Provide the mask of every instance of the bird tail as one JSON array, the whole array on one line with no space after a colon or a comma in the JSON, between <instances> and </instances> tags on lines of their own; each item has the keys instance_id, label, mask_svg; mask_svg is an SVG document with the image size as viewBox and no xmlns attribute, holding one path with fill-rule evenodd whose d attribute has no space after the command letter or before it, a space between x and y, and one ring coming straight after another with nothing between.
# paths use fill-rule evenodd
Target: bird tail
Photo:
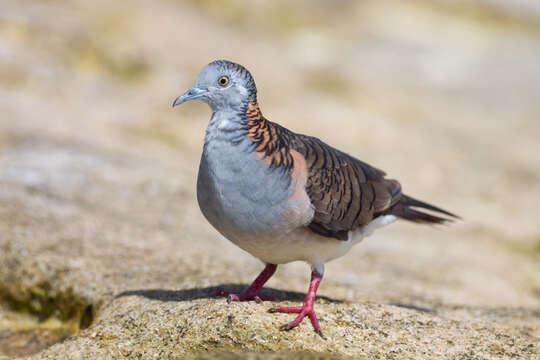
<instances>
[{"instance_id":1,"label":"bird tail","mask_svg":"<svg viewBox=\"0 0 540 360\"><path fill-rule=\"evenodd\" d=\"M403 194L398 202L390 209L389 213L403 219L417 223L432 224L445 224L453 222L457 219L461 219L459 216L430 204L426 203ZM436 215L427 213L418 209L427 210L438 214ZM441 214L446 215L444 218Z\"/></svg>"}]
</instances>

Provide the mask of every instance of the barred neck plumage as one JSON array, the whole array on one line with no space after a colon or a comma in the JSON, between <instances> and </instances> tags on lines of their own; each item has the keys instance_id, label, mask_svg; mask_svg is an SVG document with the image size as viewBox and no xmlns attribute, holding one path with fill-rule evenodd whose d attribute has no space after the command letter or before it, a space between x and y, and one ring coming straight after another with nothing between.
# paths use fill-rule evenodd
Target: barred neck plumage
<instances>
[{"instance_id":1,"label":"barred neck plumage","mask_svg":"<svg viewBox=\"0 0 540 360\"><path fill-rule=\"evenodd\" d=\"M294 164L294 160L290 150L290 139L295 135L285 128L277 124L266 119L262 114L256 101L252 100L240 109L222 109L218 111L214 111L206 131L205 142L205 147L209 142L217 140L225 141L233 145L238 145L247 141L249 146L239 151L251 151L256 153L268 163L271 168L279 168L286 171L293 169Z\"/></svg>"},{"instance_id":2,"label":"barred neck plumage","mask_svg":"<svg viewBox=\"0 0 540 360\"><path fill-rule=\"evenodd\" d=\"M256 101L252 101L247 105L245 113L247 136L255 144L254 151L261 154L271 167L280 167L286 170L290 170L294 166L294 161L289 148L289 141L291 136L291 132L281 126L266 119L262 114Z\"/></svg>"}]
</instances>

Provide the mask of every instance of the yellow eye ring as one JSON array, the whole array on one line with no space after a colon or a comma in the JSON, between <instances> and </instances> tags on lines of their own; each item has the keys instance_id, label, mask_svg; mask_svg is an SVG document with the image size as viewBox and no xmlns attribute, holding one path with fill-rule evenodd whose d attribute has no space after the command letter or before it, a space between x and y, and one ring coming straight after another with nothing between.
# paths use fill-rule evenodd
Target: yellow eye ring
<instances>
[{"instance_id":1,"label":"yellow eye ring","mask_svg":"<svg viewBox=\"0 0 540 360\"><path fill-rule=\"evenodd\" d=\"M229 77L225 76L221 76L218 80L217 82L220 86L224 87L228 85L229 83Z\"/></svg>"}]
</instances>

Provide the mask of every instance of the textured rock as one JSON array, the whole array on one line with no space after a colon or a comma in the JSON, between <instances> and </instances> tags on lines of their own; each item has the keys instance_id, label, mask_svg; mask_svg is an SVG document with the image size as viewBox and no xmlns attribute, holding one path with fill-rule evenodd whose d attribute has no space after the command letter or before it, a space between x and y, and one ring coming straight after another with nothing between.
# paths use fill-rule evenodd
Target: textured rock
<instances>
[{"instance_id":1,"label":"textured rock","mask_svg":"<svg viewBox=\"0 0 540 360\"><path fill-rule=\"evenodd\" d=\"M538 20L535 11L506 13L500 1L462 2L452 7L445 1L384 2L322 2L310 12L304 11L311 3L260 2L246 8L233 1L227 11L216 11L214 2L181 3L133 1L128 14L123 6L101 0L93 2L7 2L0 13L0 132L0 299L0 355L29 354L49 345L32 358L243 358L248 359L307 358L426 358L471 359L538 358L540 337L540 187L538 102L540 49ZM354 248L347 256L328 264L316 305L326 340L319 339L306 322L291 332L278 332L279 325L292 319L290 315L266 313L271 303L231 303L211 297L217 286L239 290L254 278L263 265L220 237L201 216L195 200L195 178L208 112L204 105L188 105L180 111L170 109L170 101L192 83L201 65L221 56L246 64L256 75L262 109L268 117L298 131L308 132L398 176L407 192L455 211L465 218L465 223L440 229L395 223ZM280 267L267 286L281 305L302 302L309 275L308 266L297 263ZM15 348L14 333L22 345Z\"/></svg>"}]
</instances>

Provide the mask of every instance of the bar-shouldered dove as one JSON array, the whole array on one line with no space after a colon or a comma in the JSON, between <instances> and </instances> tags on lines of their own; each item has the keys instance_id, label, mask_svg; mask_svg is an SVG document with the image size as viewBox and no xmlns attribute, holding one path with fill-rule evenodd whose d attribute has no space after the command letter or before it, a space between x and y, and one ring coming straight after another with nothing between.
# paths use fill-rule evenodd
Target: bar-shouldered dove
<instances>
[{"instance_id":1,"label":"bar-shouldered dove","mask_svg":"<svg viewBox=\"0 0 540 360\"><path fill-rule=\"evenodd\" d=\"M197 181L197 197L202 212L208 221L225 237L244 250L266 263L266 267L250 286L242 293L218 292L232 300L271 300L260 291L266 281L273 275L278 265L300 260L309 263L312 269L310 285L304 304L297 307L273 307L270 312L299 313L294 320L282 326L284 330L293 329L308 315L316 332L323 336L314 309L315 296L323 275L325 263L344 255L357 243L377 229L398 219L402 219L418 223L435 224L447 223L458 217L447 211L405 195L398 181L385 178L385 172L332 147L317 138L296 133L266 119L259 109L255 83L249 71L241 65L225 60L210 62L202 69L194 86L174 101L173 106L196 99L206 102L212 109L211 119L207 128Z\"/></svg>"}]
</instances>

